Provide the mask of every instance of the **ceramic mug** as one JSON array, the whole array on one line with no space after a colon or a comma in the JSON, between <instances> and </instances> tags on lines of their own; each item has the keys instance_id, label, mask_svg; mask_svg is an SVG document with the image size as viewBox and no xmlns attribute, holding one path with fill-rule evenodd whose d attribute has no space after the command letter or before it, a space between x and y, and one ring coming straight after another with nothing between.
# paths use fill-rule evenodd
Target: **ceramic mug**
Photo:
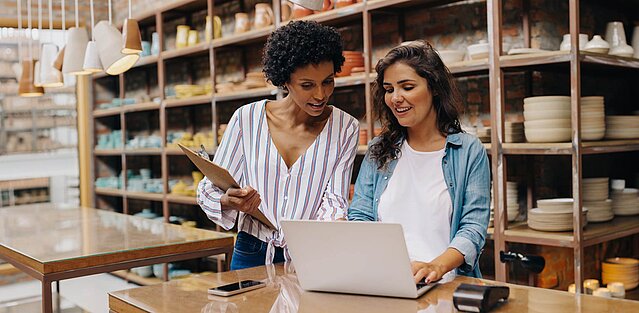
<instances>
[{"instance_id":1,"label":"ceramic mug","mask_svg":"<svg viewBox=\"0 0 639 313\"><path fill-rule=\"evenodd\" d=\"M178 27L177 25L176 42L176 48L183 48L188 46L188 39L190 28L188 25L179 25Z\"/></svg>"},{"instance_id":2,"label":"ceramic mug","mask_svg":"<svg viewBox=\"0 0 639 313\"><path fill-rule=\"evenodd\" d=\"M243 33L249 30L250 29L249 18L248 14L246 13L240 12L235 14L235 33Z\"/></svg>"},{"instance_id":3,"label":"ceramic mug","mask_svg":"<svg viewBox=\"0 0 639 313\"><path fill-rule=\"evenodd\" d=\"M197 30L189 30L188 34L188 38L187 43L188 41L188 46L193 46L198 44L199 42L199 38Z\"/></svg>"},{"instance_id":4,"label":"ceramic mug","mask_svg":"<svg viewBox=\"0 0 639 313\"><path fill-rule=\"evenodd\" d=\"M274 20L274 14L270 4L266 3L258 3L255 7L255 13L254 26L256 30L262 28L267 27L273 24Z\"/></svg>"}]
</instances>

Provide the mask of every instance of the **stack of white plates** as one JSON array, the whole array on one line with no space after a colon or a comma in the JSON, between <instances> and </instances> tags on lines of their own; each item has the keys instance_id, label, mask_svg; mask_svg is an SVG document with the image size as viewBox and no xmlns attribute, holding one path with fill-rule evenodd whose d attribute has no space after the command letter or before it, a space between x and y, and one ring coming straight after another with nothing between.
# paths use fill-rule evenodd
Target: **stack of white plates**
<instances>
[{"instance_id":1,"label":"stack of white plates","mask_svg":"<svg viewBox=\"0 0 639 313\"><path fill-rule=\"evenodd\" d=\"M606 128L605 139L630 139L639 138L639 115L630 115L626 116L606 116Z\"/></svg>"},{"instance_id":2,"label":"stack of white plates","mask_svg":"<svg viewBox=\"0 0 639 313\"><path fill-rule=\"evenodd\" d=\"M583 140L599 140L603 139L606 132L604 101L604 96L592 96L590 97L581 97L581 135Z\"/></svg>"},{"instance_id":3,"label":"stack of white plates","mask_svg":"<svg viewBox=\"0 0 639 313\"><path fill-rule=\"evenodd\" d=\"M489 127L485 127L481 128L477 128L477 132L476 134L479 140L483 143L490 143L491 141L491 128Z\"/></svg>"},{"instance_id":4,"label":"stack of white plates","mask_svg":"<svg viewBox=\"0 0 639 313\"><path fill-rule=\"evenodd\" d=\"M611 282L622 282L626 290L630 290L636 288L639 284L639 260L631 258L610 258L603 262L602 263L602 281L605 285Z\"/></svg>"},{"instance_id":5,"label":"stack of white plates","mask_svg":"<svg viewBox=\"0 0 639 313\"><path fill-rule=\"evenodd\" d=\"M571 122L570 97L566 96L541 96L537 97L524 98L524 128L525 136L528 142L563 142L570 141L571 137Z\"/></svg>"},{"instance_id":6,"label":"stack of white plates","mask_svg":"<svg viewBox=\"0 0 639 313\"><path fill-rule=\"evenodd\" d=\"M508 221L510 222L515 220L519 215L519 204L518 193L517 182L507 182L507 188L506 195L507 205L506 203ZM494 201L493 190L491 186L491 210L489 223L489 227L493 227L494 223Z\"/></svg>"},{"instance_id":7,"label":"stack of white plates","mask_svg":"<svg viewBox=\"0 0 639 313\"><path fill-rule=\"evenodd\" d=\"M525 142L524 131L524 124L521 122L505 122L505 135L504 142L509 143Z\"/></svg>"},{"instance_id":8,"label":"stack of white plates","mask_svg":"<svg viewBox=\"0 0 639 313\"><path fill-rule=\"evenodd\" d=\"M634 188L627 188L622 190L613 190L612 195L612 208L615 215L626 216L639 214L639 190Z\"/></svg>"},{"instance_id":9,"label":"stack of white plates","mask_svg":"<svg viewBox=\"0 0 639 313\"><path fill-rule=\"evenodd\" d=\"M588 208L588 222L601 222L608 221L614 218L614 213L612 209L612 200L608 199L609 195L609 178L605 177L603 178L587 178L583 179L583 184L582 188L583 194L583 207Z\"/></svg>"},{"instance_id":10,"label":"stack of white plates","mask_svg":"<svg viewBox=\"0 0 639 313\"><path fill-rule=\"evenodd\" d=\"M528 226L532 229L543 231L568 231L573 229L572 211L573 199L571 198L557 198L555 199L546 199L537 201L538 208L532 209L529 211L528 218ZM583 225L585 226L587 219L587 214L588 210L584 207L583 212Z\"/></svg>"}]
</instances>

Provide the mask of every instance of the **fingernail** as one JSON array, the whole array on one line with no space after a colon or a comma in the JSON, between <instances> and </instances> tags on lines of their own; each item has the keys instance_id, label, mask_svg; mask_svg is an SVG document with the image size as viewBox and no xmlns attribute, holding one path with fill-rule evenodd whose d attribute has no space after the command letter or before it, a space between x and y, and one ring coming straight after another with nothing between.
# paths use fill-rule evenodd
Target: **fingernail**
<instances>
[{"instance_id":1,"label":"fingernail","mask_svg":"<svg viewBox=\"0 0 639 313\"><path fill-rule=\"evenodd\" d=\"M430 279L426 278L428 279L425 279L425 284L429 284L431 282Z\"/></svg>"}]
</instances>

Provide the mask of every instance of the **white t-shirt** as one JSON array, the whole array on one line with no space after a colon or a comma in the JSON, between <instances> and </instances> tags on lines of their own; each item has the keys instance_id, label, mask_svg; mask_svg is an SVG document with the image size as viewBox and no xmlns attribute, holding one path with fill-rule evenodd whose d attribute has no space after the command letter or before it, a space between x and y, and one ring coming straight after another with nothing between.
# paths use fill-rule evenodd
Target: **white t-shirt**
<instances>
[{"instance_id":1,"label":"white t-shirt","mask_svg":"<svg viewBox=\"0 0 639 313\"><path fill-rule=\"evenodd\" d=\"M421 152L413 150L405 140L401 148L401 155L385 191L381 195L378 207L378 216L380 221L398 223L402 225L408 251L411 261L430 262L446 250L450 242L450 232L452 213L452 201L444 177L442 166L445 149L431 152ZM445 280L454 278L454 270L444 276Z\"/></svg>"}]
</instances>

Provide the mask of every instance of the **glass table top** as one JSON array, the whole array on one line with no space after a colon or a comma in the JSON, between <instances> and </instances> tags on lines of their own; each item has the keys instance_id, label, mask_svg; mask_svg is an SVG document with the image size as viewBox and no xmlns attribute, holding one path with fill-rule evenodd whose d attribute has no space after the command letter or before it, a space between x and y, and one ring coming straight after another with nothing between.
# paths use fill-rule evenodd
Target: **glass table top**
<instances>
[{"instance_id":1,"label":"glass table top","mask_svg":"<svg viewBox=\"0 0 639 313\"><path fill-rule=\"evenodd\" d=\"M5 248L43 263L133 251L143 249L209 241L219 239L227 240L233 236L229 234L169 224L144 218L90 208L68 207L50 204L40 204L0 208L0 248Z\"/></svg>"}]
</instances>

